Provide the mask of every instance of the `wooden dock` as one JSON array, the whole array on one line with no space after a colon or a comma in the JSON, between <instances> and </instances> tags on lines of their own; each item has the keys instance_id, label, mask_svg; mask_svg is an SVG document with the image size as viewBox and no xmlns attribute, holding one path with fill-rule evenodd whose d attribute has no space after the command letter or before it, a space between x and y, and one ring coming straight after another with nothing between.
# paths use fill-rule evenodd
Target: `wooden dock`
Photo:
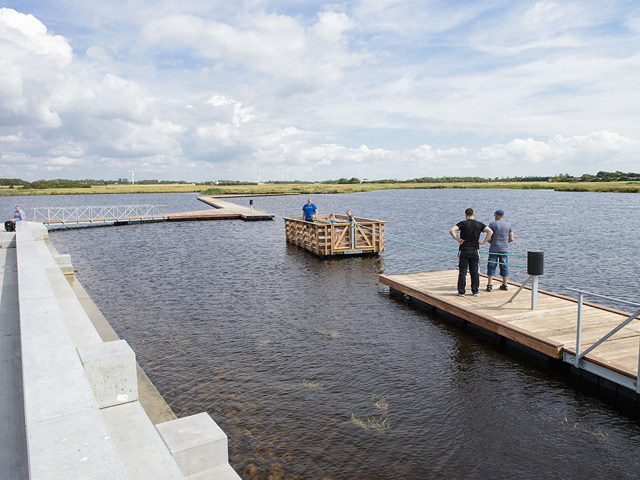
<instances>
[{"instance_id":1,"label":"wooden dock","mask_svg":"<svg viewBox=\"0 0 640 480\"><path fill-rule=\"evenodd\" d=\"M169 222L184 221L239 219L247 221L273 220L274 216L249 206L243 206L215 197L206 196L196 198L214 208L200 210L174 213L165 213L159 206L147 205L92 207L54 207L34 209L33 221L49 225L62 225L69 226L82 224L109 225L123 225L137 223ZM228 195L224 198L233 198Z\"/></svg>"},{"instance_id":2,"label":"wooden dock","mask_svg":"<svg viewBox=\"0 0 640 480\"><path fill-rule=\"evenodd\" d=\"M384 250L384 228L386 221L368 219L356 217L354 223L349 223L346 215L336 215L338 222L333 224L328 222L328 215L318 216L317 221L311 222L306 221L301 217L285 217L285 237L287 242L298 246L320 257L326 257L350 255L375 255Z\"/></svg>"},{"instance_id":3,"label":"wooden dock","mask_svg":"<svg viewBox=\"0 0 640 480\"><path fill-rule=\"evenodd\" d=\"M576 364L575 360L577 339L578 300L550 292L539 290L536 310L531 310L531 291L527 286L510 304L509 301L521 285L510 282L508 291L499 290L497 282L492 292L482 291L486 283L481 279L481 290L478 296L458 296L456 287L458 270L439 271L392 275L379 275L379 281L390 288L553 358L560 359L614 382L634 389L638 394L638 370L640 331L640 320L635 319L585 356ZM582 311L581 352L585 351L605 335L631 316L627 313L593 303L584 302Z\"/></svg>"}]
</instances>

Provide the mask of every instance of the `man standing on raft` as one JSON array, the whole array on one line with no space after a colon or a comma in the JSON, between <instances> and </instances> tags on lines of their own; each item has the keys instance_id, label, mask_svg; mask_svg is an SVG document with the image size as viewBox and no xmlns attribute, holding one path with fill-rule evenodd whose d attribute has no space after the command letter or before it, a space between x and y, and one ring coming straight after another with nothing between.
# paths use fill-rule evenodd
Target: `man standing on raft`
<instances>
[{"instance_id":1,"label":"man standing on raft","mask_svg":"<svg viewBox=\"0 0 640 480\"><path fill-rule=\"evenodd\" d=\"M307 202L302 208L304 216L304 220L310 222L311 222L315 221L317 214L317 207L312 203L310 198L308 198Z\"/></svg>"},{"instance_id":2,"label":"man standing on raft","mask_svg":"<svg viewBox=\"0 0 640 480\"><path fill-rule=\"evenodd\" d=\"M493 233L491 229L480 222L474 219L474 211L470 208L466 208L465 213L466 219L453 226L449 231L450 235L459 243L459 269L457 286L458 296L464 296L465 294L467 269L469 269L471 280L471 291L474 296L479 294L479 274L478 270L479 262L479 245L484 244L491 239ZM483 241L479 241L479 237L482 232L487 234ZM460 237L456 236L456 231L460 231Z\"/></svg>"},{"instance_id":3,"label":"man standing on raft","mask_svg":"<svg viewBox=\"0 0 640 480\"><path fill-rule=\"evenodd\" d=\"M508 244L514 241L514 234L509 223L504 220L504 211L500 209L495 211L494 216L495 221L490 223L489 227L494 232L490 240L490 244L487 268L487 292L492 291L492 280L496 270L496 267L499 263L502 279L501 290L508 290L507 280L508 274Z\"/></svg>"}]
</instances>

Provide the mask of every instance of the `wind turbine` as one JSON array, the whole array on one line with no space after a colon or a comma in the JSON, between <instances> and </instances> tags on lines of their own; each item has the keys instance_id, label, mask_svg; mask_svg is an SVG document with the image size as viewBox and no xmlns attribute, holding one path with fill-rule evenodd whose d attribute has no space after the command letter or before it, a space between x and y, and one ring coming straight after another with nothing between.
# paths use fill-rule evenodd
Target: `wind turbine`
<instances>
[{"instance_id":1,"label":"wind turbine","mask_svg":"<svg viewBox=\"0 0 640 480\"><path fill-rule=\"evenodd\" d=\"M132 170L128 172L132 173L131 174L132 182L132 184L135 184L134 174L134 170L135 171L137 167Z\"/></svg>"},{"instance_id":2,"label":"wind turbine","mask_svg":"<svg viewBox=\"0 0 640 480\"><path fill-rule=\"evenodd\" d=\"M257 182L259 185L260 181L260 175L262 170L258 170L257 173Z\"/></svg>"}]
</instances>

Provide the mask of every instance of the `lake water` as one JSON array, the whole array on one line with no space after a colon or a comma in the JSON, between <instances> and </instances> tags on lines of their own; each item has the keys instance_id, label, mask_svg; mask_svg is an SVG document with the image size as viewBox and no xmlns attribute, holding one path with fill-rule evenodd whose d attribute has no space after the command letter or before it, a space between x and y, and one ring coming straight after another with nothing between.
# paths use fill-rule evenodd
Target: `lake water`
<instances>
[{"instance_id":1,"label":"lake water","mask_svg":"<svg viewBox=\"0 0 640 480\"><path fill-rule=\"evenodd\" d=\"M640 195L513 190L411 190L312 196L321 213L352 211L358 216L388 220L387 233L449 248L440 253L387 240L385 252L376 257L323 260L285 243L282 216L299 215L306 197L256 197L256 207L278 216L274 222L210 221L51 231L51 240L61 253L70 253L78 278L120 336L130 343L142 367L179 417L207 411L229 436L230 462L244 479L333 479L638 478L640 427L637 415L613 406L548 364L473 328L464 329L460 322L426 313L389 296L388 290L376 282L379 274L455 268L457 257L447 229L464 218L464 208L473 207L478 220L489 223L496 208L504 209L516 235L511 252L545 251L545 272L539 288L575 296L565 288L570 287L639 302L637 217ZM193 194L30 197L0 199L7 218L17 202L30 217L34 206L164 204L169 212L203 209ZM526 269L512 267L510 280L526 281ZM628 312L632 307L599 301Z\"/></svg>"}]
</instances>

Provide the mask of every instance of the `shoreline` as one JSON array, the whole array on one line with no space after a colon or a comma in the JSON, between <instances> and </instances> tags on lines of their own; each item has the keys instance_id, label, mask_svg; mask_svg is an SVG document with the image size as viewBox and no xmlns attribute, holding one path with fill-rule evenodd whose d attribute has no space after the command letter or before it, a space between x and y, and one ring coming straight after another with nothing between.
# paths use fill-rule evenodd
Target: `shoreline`
<instances>
[{"instance_id":1,"label":"shoreline","mask_svg":"<svg viewBox=\"0 0 640 480\"><path fill-rule=\"evenodd\" d=\"M383 183L334 184L322 183L264 183L253 185L241 185L209 186L192 184L154 185L118 185L92 186L88 188L59 188L38 190L34 189L26 190L19 188L0 187L0 196L95 195L161 193L197 193L201 195L244 195L248 196L267 195L291 195L360 193L383 190L426 189L500 189L549 190L567 192L630 193L640 193L640 182L629 181L619 182L510 182L493 181L485 182Z\"/></svg>"}]
</instances>

